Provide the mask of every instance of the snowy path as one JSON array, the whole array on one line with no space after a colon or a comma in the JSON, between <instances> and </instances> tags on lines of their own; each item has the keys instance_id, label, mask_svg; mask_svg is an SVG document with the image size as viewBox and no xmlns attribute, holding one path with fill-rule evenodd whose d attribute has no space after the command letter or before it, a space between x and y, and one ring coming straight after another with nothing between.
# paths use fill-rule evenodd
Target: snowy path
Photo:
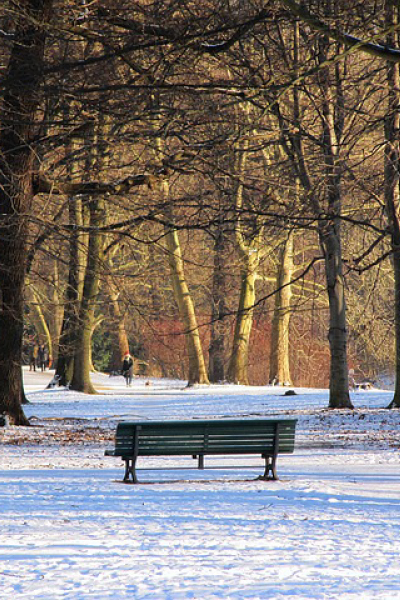
<instances>
[{"instance_id":1,"label":"snowy path","mask_svg":"<svg viewBox=\"0 0 400 600\"><path fill-rule=\"evenodd\" d=\"M269 400L256 391L181 392L144 397L137 388L136 395L99 396L93 399L65 392L32 392L27 413L44 420L45 426L36 428L40 443L27 441L17 444L18 433L8 430L0 449L0 598L29 600L144 599L159 600L325 599L400 600L400 461L396 436L399 415L376 410L391 396L387 393L359 396L360 403L373 403L372 418L325 414L318 420L337 441L344 433L348 439L361 436L353 446L306 447L317 423L314 415L317 402L326 402L326 392L315 392L310 415L302 406L298 432L303 441L293 456L281 456L278 461L279 482L255 481L262 470L261 459L205 459L213 468L200 473L197 469L181 470L176 467L194 463L189 458L142 459L138 476L149 484L136 486L120 484L123 467L117 459L103 457L109 442L64 445L47 438L48 419L72 416L95 420L120 413L145 415L149 418L176 416L187 417L203 414L244 414L256 412ZM370 427L380 433L371 447L361 441ZM388 429L392 436L390 444L385 444ZM223 470L218 468L222 463L234 468ZM245 469L237 465L261 465ZM168 470L152 470L160 465Z\"/></svg>"}]
</instances>

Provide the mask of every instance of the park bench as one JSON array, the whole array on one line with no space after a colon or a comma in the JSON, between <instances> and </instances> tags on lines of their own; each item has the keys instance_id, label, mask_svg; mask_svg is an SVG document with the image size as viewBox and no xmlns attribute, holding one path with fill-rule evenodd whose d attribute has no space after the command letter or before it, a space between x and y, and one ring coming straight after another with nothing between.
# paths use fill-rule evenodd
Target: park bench
<instances>
[{"instance_id":1,"label":"park bench","mask_svg":"<svg viewBox=\"0 0 400 600\"><path fill-rule=\"evenodd\" d=\"M121 457L125 464L124 482L138 483L136 472L136 464L138 456L190 455L194 458L198 458L198 469L204 469L204 455L239 455L260 454L265 460L265 472L259 479L278 479L276 471L277 454L282 453L292 453L294 449L296 419L249 419L221 420L161 421L121 422L117 425L114 450L106 450L105 455Z\"/></svg>"}]
</instances>

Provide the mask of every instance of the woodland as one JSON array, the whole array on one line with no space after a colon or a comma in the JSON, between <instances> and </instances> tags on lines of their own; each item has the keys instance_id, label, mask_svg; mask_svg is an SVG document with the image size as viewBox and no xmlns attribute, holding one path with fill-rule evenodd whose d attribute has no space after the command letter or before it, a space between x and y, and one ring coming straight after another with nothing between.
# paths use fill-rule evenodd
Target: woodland
<instances>
[{"instance_id":1,"label":"woodland","mask_svg":"<svg viewBox=\"0 0 400 600\"><path fill-rule=\"evenodd\" d=\"M0 409L15 425L27 425L21 367L33 338L48 347L60 384L81 392L96 393L90 381L90 370L117 371L127 350L134 355L138 374L186 379L190 385L218 382L329 387L329 408L352 408L349 392L349 371L358 379L389 377L395 382L392 407L400 407L400 226L399 222L400 124L400 8L396 0L200 0L92 0L3 0L0 15Z\"/></svg>"}]
</instances>

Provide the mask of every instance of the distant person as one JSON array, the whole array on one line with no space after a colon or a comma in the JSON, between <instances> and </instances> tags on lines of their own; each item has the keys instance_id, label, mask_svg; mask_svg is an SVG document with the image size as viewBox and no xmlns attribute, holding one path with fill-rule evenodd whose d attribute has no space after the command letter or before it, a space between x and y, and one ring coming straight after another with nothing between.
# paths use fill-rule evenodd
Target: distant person
<instances>
[{"instance_id":1,"label":"distant person","mask_svg":"<svg viewBox=\"0 0 400 600\"><path fill-rule=\"evenodd\" d=\"M45 371L46 367L46 357L47 355L46 350L44 345L40 345L38 351L38 365L42 372Z\"/></svg>"},{"instance_id":2,"label":"distant person","mask_svg":"<svg viewBox=\"0 0 400 600\"><path fill-rule=\"evenodd\" d=\"M354 389L355 391L357 386L355 380L355 373L354 369L350 369L348 374L349 382L349 388L354 391Z\"/></svg>"},{"instance_id":3,"label":"distant person","mask_svg":"<svg viewBox=\"0 0 400 600\"><path fill-rule=\"evenodd\" d=\"M126 386L131 386L133 375L134 362L132 356L128 353L127 352L124 356L122 367L122 374L124 377L126 381Z\"/></svg>"},{"instance_id":4,"label":"distant person","mask_svg":"<svg viewBox=\"0 0 400 600\"><path fill-rule=\"evenodd\" d=\"M49 369L50 368L49 364L50 362L50 358L49 353L46 347L44 349L44 365L45 369Z\"/></svg>"},{"instance_id":5,"label":"distant person","mask_svg":"<svg viewBox=\"0 0 400 600\"><path fill-rule=\"evenodd\" d=\"M38 354L38 348L36 344L32 344L29 348L29 370L32 371L36 371L36 366Z\"/></svg>"}]
</instances>

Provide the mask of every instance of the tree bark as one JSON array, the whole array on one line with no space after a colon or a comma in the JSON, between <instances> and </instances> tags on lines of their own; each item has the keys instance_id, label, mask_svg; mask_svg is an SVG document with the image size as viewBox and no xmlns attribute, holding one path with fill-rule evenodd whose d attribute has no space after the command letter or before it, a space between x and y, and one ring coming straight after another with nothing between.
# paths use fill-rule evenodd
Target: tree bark
<instances>
[{"instance_id":1,"label":"tree bark","mask_svg":"<svg viewBox=\"0 0 400 600\"><path fill-rule=\"evenodd\" d=\"M32 308L32 319L36 330L39 335L40 342L46 345L50 356L53 351L52 340L48 324L47 325L46 319L41 307L40 299L38 295L35 290L32 290L32 300L31 304Z\"/></svg>"},{"instance_id":2,"label":"tree bark","mask_svg":"<svg viewBox=\"0 0 400 600\"><path fill-rule=\"evenodd\" d=\"M320 218L318 227L320 244L323 252L329 305L329 329L328 338L330 349L330 365L329 408L353 408L350 398L348 373L347 350L348 336L346 314L345 290L340 228L340 221L342 208L341 171L339 151L341 125L340 121L342 109L340 102L340 76L336 71L336 97L332 99L333 91L329 80L322 71L323 109L323 129L324 133L323 146L325 161L326 197L329 213L333 216L325 221Z\"/></svg>"},{"instance_id":3,"label":"tree bark","mask_svg":"<svg viewBox=\"0 0 400 600\"><path fill-rule=\"evenodd\" d=\"M98 228L105 219L104 201L100 198L96 197L89 200L90 222L90 228L88 248L88 257L84 282L82 300L80 304L79 319L79 327L75 336L75 346L73 376L71 383L71 389L82 392L92 394L96 393L90 379L91 362L91 342L94 324L94 315L99 287L100 266L102 262L103 237Z\"/></svg>"},{"instance_id":4,"label":"tree bark","mask_svg":"<svg viewBox=\"0 0 400 600\"><path fill-rule=\"evenodd\" d=\"M172 226L164 226L166 245L174 295L176 301L183 326L188 356L188 386L196 384L209 384L209 382L200 336L194 304L185 276L184 263L178 233ZM169 182L166 178L161 181L160 190L167 207L164 212L169 222L173 223L173 215L168 201L170 194ZM161 163L165 154L164 140L156 136L155 159Z\"/></svg>"},{"instance_id":5,"label":"tree bark","mask_svg":"<svg viewBox=\"0 0 400 600\"><path fill-rule=\"evenodd\" d=\"M297 178L308 195L314 216L318 223L319 242L324 256L325 269L329 307L330 380L329 389L329 408L352 408L348 385L346 306L344 291L343 265L340 232L341 206L342 202L341 181L342 172L340 150L344 119L344 102L342 88L342 76L339 65L335 64L335 73L333 81L327 64L329 47L329 42L326 38L319 41L317 58L321 67L317 75L320 88L323 137L322 142L325 171L324 194L323 202L318 196L308 169L304 147L304 141L301 131L301 120L300 93L298 87L294 87L293 106L293 116L296 133L288 132L278 104L274 109L280 124L285 151L292 162ZM298 46L299 34L296 26L295 31L295 71L299 63ZM334 11L330 1L326 5L327 14L332 15Z\"/></svg>"},{"instance_id":6,"label":"tree bark","mask_svg":"<svg viewBox=\"0 0 400 600\"><path fill-rule=\"evenodd\" d=\"M256 296L255 286L260 259L260 251L263 228L257 221L254 225L254 230L246 237L243 233L240 218L236 221L235 235L240 256L240 277L241 281L239 303L237 312L231 353L227 373L227 381L238 384L249 385L248 368L248 362L250 338L253 322L254 307ZM243 182L245 175L245 168L249 143L247 139L239 151L235 171L239 177L235 197L235 207L239 214L243 205ZM249 107L246 105L245 112L249 118Z\"/></svg>"},{"instance_id":7,"label":"tree bark","mask_svg":"<svg viewBox=\"0 0 400 600\"><path fill-rule=\"evenodd\" d=\"M73 375L73 366L75 347L75 339L79 326L79 314L82 265L83 256L80 250L81 236L78 230L78 226L82 223L82 213L81 200L77 197L73 196L68 198L69 223L73 226L69 240L69 261L68 280L65 295L65 304L63 322L60 336L58 357L56 370L56 374L59 378L59 386L65 386L69 384Z\"/></svg>"},{"instance_id":8,"label":"tree bark","mask_svg":"<svg viewBox=\"0 0 400 600\"><path fill-rule=\"evenodd\" d=\"M335 225L330 224L326 231L320 234L320 241L324 254L324 260L329 306L329 329L328 338L330 349L330 369L329 408L353 408L350 400L347 355L347 338L346 305L344 291L344 281L342 269L341 248L340 237L337 232Z\"/></svg>"},{"instance_id":9,"label":"tree bark","mask_svg":"<svg viewBox=\"0 0 400 600\"><path fill-rule=\"evenodd\" d=\"M53 299L53 310L50 319L50 333L52 341L52 353L49 357L50 364L53 369L57 363L59 348L60 336L63 320L63 312L62 303L60 297L60 279L58 265L57 261L54 261L54 270L53 293L52 295Z\"/></svg>"},{"instance_id":10,"label":"tree bark","mask_svg":"<svg viewBox=\"0 0 400 600\"><path fill-rule=\"evenodd\" d=\"M108 292L110 299L112 310L112 315L113 331L116 331L116 345L114 345L112 352L111 366L114 371L120 370L124 355L129 352L129 342L125 324L125 316L121 310L119 302L119 291L110 277L108 277L107 282Z\"/></svg>"},{"instance_id":11,"label":"tree bark","mask_svg":"<svg viewBox=\"0 0 400 600\"><path fill-rule=\"evenodd\" d=\"M241 285L239 303L236 318L234 333L232 352L229 363L227 375L227 381L237 384L249 385L248 370L248 362L250 335L252 330L255 299L255 285L259 260L258 253L249 251L246 256L242 258L241 277Z\"/></svg>"},{"instance_id":12,"label":"tree bark","mask_svg":"<svg viewBox=\"0 0 400 600\"><path fill-rule=\"evenodd\" d=\"M228 331L228 325L225 317L227 313L226 296L227 292L226 288L225 261L225 235L221 226L216 233L214 248L214 264L212 288L212 312L211 335L209 350L209 380L214 383L221 382L225 379L225 356L226 342Z\"/></svg>"},{"instance_id":13,"label":"tree bark","mask_svg":"<svg viewBox=\"0 0 400 600\"><path fill-rule=\"evenodd\" d=\"M178 234L176 230L168 228L166 231L166 243L168 251L168 258L175 297L184 328L187 347L189 364L188 385L193 385L197 383L204 384L208 384L209 382L205 364L195 310L191 295L186 280L184 270L184 266Z\"/></svg>"},{"instance_id":14,"label":"tree bark","mask_svg":"<svg viewBox=\"0 0 400 600\"><path fill-rule=\"evenodd\" d=\"M269 382L278 385L292 385L292 380L290 372L289 349L289 330L291 311L291 303L292 291L290 283L293 275L293 243L294 237L292 232L289 233L281 251L280 262L278 269L277 284L276 282L277 290L275 297L275 303L271 334Z\"/></svg>"},{"instance_id":15,"label":"tree bark","mask_svg":"<svg viewBox=\"0 0 400 600\"><path fill-rule=\"evenodd\" d=\"M23 330L23 293L27 254L26 231L26 217L30 211L33 198L32 173L34 150L31 144L35 128L35 116L39 101L47 23L51 14L52 0L20 0L20 9L15 16L15 42L12 48L7 68L3 76L3 99L0 116L0 284L0 329L2 342L0 346L0 412L8 415L12 424L29 425L21 406L24 400L21 366L21 357Z\"/></svg>"},{"instance_id":16,"label":"tree bark","mask_svg":"<svg viewBox=\"0 0 400 600\"><path fill-rule=\"evenodd\" d=\"M399 64L388 63L386 69L386 76L388 91L388 106L384 130L386 140L384 158L384 189L385 205L391 238L392 260L394 275L394 298L395 346L395 385L394 396L388 408L400 408L400 224L399 220L400 214L400 192L399 188L400 174L400 116L399 112L400 100L400 85ZM385 14L387 28L392 28L399 20L399 9L394 4L387 2ZM390 35L387 43L398 43L399 35Z\"/></svg>"}]
</instances>

